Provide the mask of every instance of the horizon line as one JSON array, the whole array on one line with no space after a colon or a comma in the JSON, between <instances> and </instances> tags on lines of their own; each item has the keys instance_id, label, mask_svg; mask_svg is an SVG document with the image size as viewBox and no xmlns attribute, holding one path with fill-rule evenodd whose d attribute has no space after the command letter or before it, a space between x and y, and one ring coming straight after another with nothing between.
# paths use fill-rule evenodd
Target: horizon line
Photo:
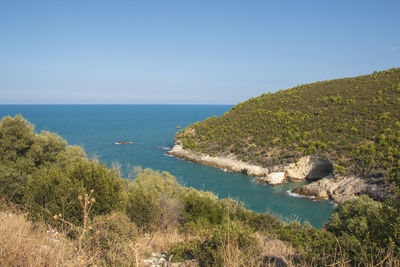
<instances>
[{"instance_id":1,"label":"horizon line","mask_svg":"<svg viewBox=\"0 0 400 267\"><path fill-rule=\"evenodd\" d=\"M236 105L241 102L239 102L235 104L209 104L205 103L195 104L189 103L185 104L179 103L180 104L162 103L111 103L113 104L107 103L10 103L0 103L0 105L48 105L228 105Z\"/></svg>"}]
</instances>

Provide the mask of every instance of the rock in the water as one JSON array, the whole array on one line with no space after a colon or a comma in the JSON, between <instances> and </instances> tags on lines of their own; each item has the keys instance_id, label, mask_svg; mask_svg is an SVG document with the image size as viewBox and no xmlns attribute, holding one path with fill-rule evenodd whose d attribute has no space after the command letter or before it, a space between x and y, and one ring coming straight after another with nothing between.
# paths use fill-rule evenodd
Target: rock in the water
<instances>
[{"instance_id":1,"label":"rock in the water","mask_svg":"<svg viewBox=\"0 0 400 267\"><path fill-rule=\"evenodd\" d=\"M267 178L265 177L259 177L261 178L256 178L255 180L256 182L264 184L267 183Z\"/></svg>"},{"instance_id":2,"label":"rock in the water","mask_svg":"<svg viewBox=\"0 0 400 267\"><path fill-rule=\"evenodd\" d=\"M284 183L286 181L285 172L273 172L269 174L268 174L266 178L266 182L271 185L276 185Z\"/></svg>"},{"instance_id":3,"label":"rock in the water","mask_svg":"<svg viewBox=\"0 0 400 267\"><path fill-rule=\"evenodd\" d=\"M332 199L336 203L342 203L359 195L363 194L367 194L376 199L385 198L384 193L381 192L388 192L388 190L384 190L376 184L370 179L365 179L357 177L344 177L339 176L335 177L327 177L312 183L297 188L292 192L304 196L315 196L314 200L328 199Z\"/></svg>"}]
</instances>

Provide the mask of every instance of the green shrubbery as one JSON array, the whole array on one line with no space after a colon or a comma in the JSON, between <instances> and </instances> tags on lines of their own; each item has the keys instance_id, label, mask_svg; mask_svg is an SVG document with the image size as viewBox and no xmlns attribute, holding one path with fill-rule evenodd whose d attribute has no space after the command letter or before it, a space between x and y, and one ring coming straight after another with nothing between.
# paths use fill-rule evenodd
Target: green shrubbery
<instances>
[{"instance_id":1,"label":"green shrubbery","mask_svg":"<svg viewBox=\"0 0 400 267\"><path fill-rule=\"evenodd\" d=\"M400 67L389 70L359 77L333 80L303 85L290 89L262 95L248 100L237 105L220 117L213 117L201 122L195 123L176 134L176 138L183 141L184 148L214 155L232 153L245 162L266 166L292 162L301 155L314 154L330 159L341 168L337 170L343 174L354 174L366 177L389 178L394 182L400 178L400 106L398 101L400 94L398 89L400 82Z\"/></svg>"},{"instance_id":2,"label":"green shrubbery","mask_svg":"<svg viewBox=\"0 0 400 267\"><path fill-rule=\"evenodd\" d=\"M46 131L39 134L34 133L34 127L19 115L13 118L8 116L2 119L0 126L0 192L10 200L25 207L31 219L43 219L50 223L55 221L51 218L55 214L62 214L65 219L78 223L82 215L77 199L78 195L83 195L93 189L97 203L93 210L92 215L106 214L114 210L124 210L125 198L123 191L123 180L113 171L95 161L88 161L85 154L81 148L76 146L67 146L67 142L57 135Z\"/></svg>"},{"instance_id":3,"label":"green shrubbery","mask_svg":"<svg viewBox=\"0 0 400 267\"><path fill-rule=\"evenodd\" d=\"M400 220L398 211L394 210L393 204L398 201L382 203L377 202L366 196L364 196L350 200L337 208L336 212L332 214L329 221L325 226L326 229L337 237L340 244L346 252L348 257L356 262L363 262L365 258L374 259L374 264L380 261L385 254L389 251L395 253L400 253L400 242L399 240Z\"/></svg>"},{"instance_id":4,"label":"green shrubbery","mask_svg":"<svg viewBox=\"0 0 400 267\"><path fill-rule=\"evenodd\" d=\"M171 254L175 255L175 261L182 261L188 259L196 259L201 266L226 266L233 263L243 266L252 266L251 262L260 262L262 249L259 244L255 236L255 232L251 230L245 225L239 222L235 221L230 223L217 224L211 231L206 233L201 239L192 240L187 243L178 243L173 245L170 250Z\"/></svg>"},{"instance_id":5,"label":"green shrubbery","mask_svg":"<svg viewBox=\"0 0 400 267\"><path fill-rule=\"evenodd\" d=\"M159 173L155 171L148 169L143 170L139 169L136 177L128 186L127 215L140 227L148 230L161 225L165 228L169 225L176 225L180 218L182 209L181 198L183 187L178 184L173 176L166 172Z\"/></svg>"},{"instance_id":6,"label":"green shrubbery","mask_svg":"<svg viewBox=\"0 0 400 267\"><path fill-rule=\"evenodd\" d=\"M110 169L96 161L87 160L81 148L67 145L63 139L54 134L46 132L36 134L32 125L20 116L4 118L0 123L0 196L21 206L32 220L45 222L66 230L71 237L77 239L79 253L86 251L100 256L104 265L118 265L136 261L132 252L137 235L157 231L164 233L170 228L177 229L185 236L192 237L169 247L175 260L195 259L203 266L216 266L236 264L246 266L264 263L262 240L279 239L295 249L293 262L304 265L348 264L355 265L395 264L399 262L400 244L400 194L395 194L386 203L379 203L365 196L350 201L339 206L323 229L319 230L307 224L279 222L275 217L267 214L258 214L244 208L243 204L230 199L219 200L213 193L182 187L170 173L138 169L134 180L123 180L118 171ZM373 147L367 144L359 148L365 151L373 151ZM388 155L395 154L396 150L388 150ZM386 142L389 135L380 138Z\"/></svg>"}]
</instances>

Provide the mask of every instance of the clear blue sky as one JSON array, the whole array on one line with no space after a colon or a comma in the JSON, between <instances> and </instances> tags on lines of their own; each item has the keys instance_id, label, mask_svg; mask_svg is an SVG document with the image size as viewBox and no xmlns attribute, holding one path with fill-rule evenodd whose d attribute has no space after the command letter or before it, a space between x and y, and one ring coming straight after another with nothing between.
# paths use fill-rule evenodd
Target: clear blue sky
<instances>
[{"instance_id":1,"label":"clear blue sky","mask_svg":"<svg viewBox=\"0 0 400 267\"><path fill-rule=\"evenodd\" d=\"M65 0L39 1L0 0L0 104L35 103L105 103L226 104L234 104L264 93L288 88L298 84L335 78L354 76L400 66L400 1L324 1L250 1L193 0L129 1L82 1Z\"/></svg>"}]
</instances>

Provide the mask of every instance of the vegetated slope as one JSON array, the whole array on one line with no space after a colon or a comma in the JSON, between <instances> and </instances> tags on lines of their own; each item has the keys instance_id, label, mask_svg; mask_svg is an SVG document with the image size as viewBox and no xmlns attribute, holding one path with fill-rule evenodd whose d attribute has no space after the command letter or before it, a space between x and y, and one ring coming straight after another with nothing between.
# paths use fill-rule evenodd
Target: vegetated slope
<instances>
[{"instance_id":1,"label":"vegetated slope","mask_svg":"<svg viewBox=\"0 0 400 267\"><path fill-rule=\"evenodd\" d=\"M384 203L377 202L366 196L356 198L338 206L323 229L317 230L307 223L301 224L297 222L285 223L266 213L256 213L246 209L243 204L231 199L220 199L212 193L184 187L169 173L137 168L128 172L136 175L130 179L123 179L118 168L111 169L97 161L87 159L81 147L68 146L66 141L56 134L48 132L35 133L33 125L18 115L14 117L5 116L0 122L0 266L18 265L26 266L70 265L71 261L77 266L134 266L165 265L167 260L196 262L201 266L307 266L311 265L324 266L328 265L353 266L400 266L400 198L396 191L390 200ZM160 263L160 257L148 258L153 252L164 257Z\"/></svg>"},{"instance_id":2,"label":"vegetated slope","mask_svg":"<svg viewBox=\"0 0 400 267\"><path fill-rule=\"evenodd\" d=\"M290 89L262 95L237 105L220 117L212 117L189 126L176 135L176 140L181 140L184 148L212 155L234 154L238 159L263 166L269 166L296 161L297 157L305 155L316 155L328 158L334 162L336 171L367 177L389 177L393 179L400 179L400 67L389 70L352 78L338 79L297 86Z\"/></svg>"}]
</instances>

